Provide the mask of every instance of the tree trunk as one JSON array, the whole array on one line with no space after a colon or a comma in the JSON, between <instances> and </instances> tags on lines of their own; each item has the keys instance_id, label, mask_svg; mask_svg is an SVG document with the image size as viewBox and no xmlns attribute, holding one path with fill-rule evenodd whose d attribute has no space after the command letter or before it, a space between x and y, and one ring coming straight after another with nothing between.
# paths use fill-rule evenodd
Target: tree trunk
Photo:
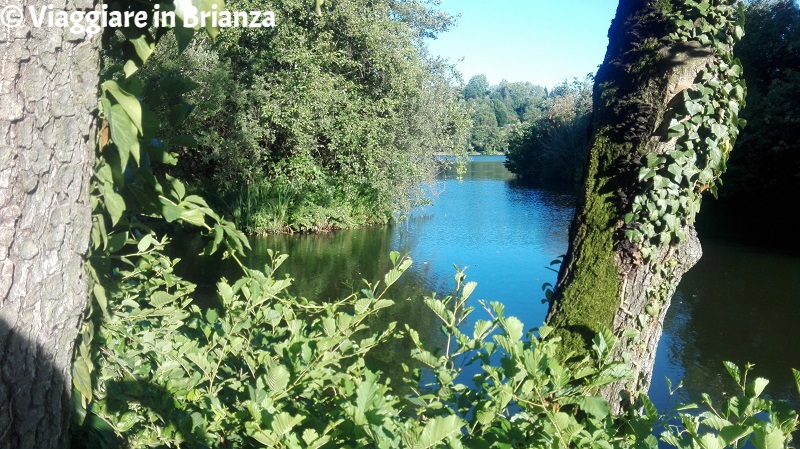
<instances>
[{"instance_id":1,"label":"tree trunk","mask_svg":"<svg viewBox=\"0 0 800 449\"><path fill-rule=\"evenodd\" d=\"M27 16L26 23L18 28L2 26L0 66L0 232L0 448L60 448L67 447L70 421L71 371L73 351L88 296L84 259L87 249L91 224L88 183L92 175L99 66L99 36L70 35L66 28L34 28ZM94 10L94 0L54 2L54 11ZM33 2L0 1L0 9L11 7L27 8Z\"/></svg>"},{"instance_id":2,"label":"tree trunk","mask_svg":"<svg viewBox=\"0 0 800 449\"><path fill-rule=\"evenodd\" d=\"M618 394L645 392L649 386L656 350L671 297L683 274L700 259L701 249L693 224L703 190L712 189L724 166L724 160L736 134L739 89L727 100L738 102L728 111L726 103L706 116L697 112L691 101L717 101L718 89L704 90L721 68L728 70L735 62L722 50L732 50L732 45L709 43L704 39L676 38L676 14L691 20L682 26L702 26L703 16L691 23L693 10L681 0L622 0L610 29L608 52L595 80L592 139L583 192L570 233L570 242L546 321L558 329L568 349L583 351L603 326L630 338L622 338L616 355L629 358L636 375L628 385L611 385L605 396L619 409ZM736 24L734 2L730 1L719 27L740 27ZM712 127L721 137L706 141ZM738 78L722 80L737 87Z\"/></svg>"}]
</instances>

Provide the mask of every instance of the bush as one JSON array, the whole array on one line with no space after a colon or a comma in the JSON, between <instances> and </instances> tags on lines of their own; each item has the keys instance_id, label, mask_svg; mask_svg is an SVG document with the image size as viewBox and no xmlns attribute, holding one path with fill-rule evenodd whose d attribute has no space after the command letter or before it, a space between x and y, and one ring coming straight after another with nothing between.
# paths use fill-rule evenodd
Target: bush
<instances>
[{"instance_id":1,"label":"bush","mask_svg":"<svg viewBox=\"0 0 800 449\"><path fill-rule=\"evenodd\" d=\"M483 304L488 319L478 320L471 335L462 332L463 321L474 310L466 305L476 284L464 282L463 272L456 273L456 295L443 298L429 297L423 301L439 318L448 341L440 348L427 348L415 329L406 326L405 332L416 346L411 355L418 368L405 366L407 375L400 379L386 379L366 365L365 357L398 332L393 324L377 331L366 326L368 318L393 305L386 291L411 266L411 260L391 254L393 268L380 281L345 299L326 303L290 296L291 279L275 274L286 256L273 254L273 262L261 271L249 270L236 282L219 281L216 291L222 308L203 309L191 303L194 286L174 278L168 258L151 258L109 298L108 314L95 338L99 349L94 360L99 377L84 426L83 441L87 447L209 447L330 448L353 447L419 448L442 447L592 447L659 447L654 431L662 428L661 441L679 448L741 447L749 437L758 449L783 448L797 425L797 414L780 402L760 398L767 380L751 379L732 364L726 366L743 391L718 408L707 398L704 413L685 412L697 406L685 406L670 414L660 414L644 395L637 406L618 416L599 392L603 386L631 375L625 362L610 359L616 338L607 330L595 336L591 355L576 361L561 352L558 340L546 326L526 333L520 320L504 316L502 303ZM468 387L462 369L473 362L483 367ZM399 397L402 386L409 394Z\"/></svg>"},{"instance_id":2,"label":"bush","mask_svg":"<svg viewBox=\"0 0 800 449\"><path fill-rule=\"evenodd\" d=\"M536 185L563 188L574 188L582 179L582 172L587 156L591 122L592 78L588 77L583 81L565 82L551 92L542 115L514 129L508 140L507 168L525 182Z\"/></svg>"}]
</instances>

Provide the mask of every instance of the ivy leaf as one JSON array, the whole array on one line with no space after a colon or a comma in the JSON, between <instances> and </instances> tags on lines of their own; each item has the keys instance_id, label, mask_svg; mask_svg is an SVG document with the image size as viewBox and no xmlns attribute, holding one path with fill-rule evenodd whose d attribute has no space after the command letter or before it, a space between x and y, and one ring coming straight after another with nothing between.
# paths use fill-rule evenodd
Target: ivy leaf
<instances>
[{"instance_id":1,"label":"ivy leaf","mask_svg":"<svg viewBox=\"0 0 800 449\"><path fill-rule=\"evenodd\" d=\"M194 32L195 32L192 28L185 26L184 22L180 19L177 19L177 26L173 29L178 46L179 54L183 52L188 46L191 42L194 36Z\"/></svg>"},{"instance_id":2,"label":"ivy leaf","mask_svg":"<svg viewBox=\"0 0 800 449\"><path fill-rule=\"evenodd\" d=\"M688 100L684 105L688 113L693 116L700 115L703 110L703 105L699 102Z\"/></svg>"},{"instance_id":3,"label":"ivy leaf","mask_svg":"<svg viewBox=\"0 0 800 449\"><path fill-rule=\"evenodd\" d=\"M155 46L153 41L147 33L145 33L134 39L127 39L132 45L137 55L144 64L149 58L152 54Z\"/></svg>"},{"instance_id":4,"label":"ivy leaf","mask_svg":"<svg viewBox=\"0 0 800 449\"><path fill-rule=\"evenodd\" d=\"M202 10L207 11L221 11L225 9L225 5L223 0L203 0L202 3ZM213 22L209 20L206 23L206 32L212 40L216 40L215 39L219 33L220 27L218 26L213 26Z\"/></svg>"}]
</instances>

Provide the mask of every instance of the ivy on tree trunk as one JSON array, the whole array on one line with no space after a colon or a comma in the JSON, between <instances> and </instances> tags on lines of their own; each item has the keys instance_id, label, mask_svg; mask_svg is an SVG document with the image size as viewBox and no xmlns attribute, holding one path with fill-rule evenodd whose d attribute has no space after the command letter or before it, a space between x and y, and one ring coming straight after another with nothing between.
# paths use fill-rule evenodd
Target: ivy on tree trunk
<instances>
[{"instance_id":1,"label":"ivy on tree trunk","mask_svg":"<svg viewBox=\"0 0 800 449\"><path fill-rule=\"evenodd\" d=\"M739 64L732 56L733 45L743 34L739 2L732 0L712 3L708 0L621 0L609 32L609 47L595 81L592 136L582 196L571 228L569 250L564 260L546 321L559 329L567 348L582 352L601 328L609 328L622 337L617 356L626 358L637 374L631 383L610 385L605 396L619 407L620 397L630 399L649 387L657 347L671 298L683 274L699 260L702 252L693 224L704 191L714 193L742 121L738 117L745 93Z\"/></svg>"}]
</instances>

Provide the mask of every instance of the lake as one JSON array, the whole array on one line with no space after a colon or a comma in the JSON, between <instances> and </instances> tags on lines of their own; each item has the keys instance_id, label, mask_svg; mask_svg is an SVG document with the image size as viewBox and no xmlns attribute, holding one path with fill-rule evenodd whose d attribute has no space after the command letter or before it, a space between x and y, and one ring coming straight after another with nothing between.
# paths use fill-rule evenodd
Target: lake
<instances>
[{"instance_id":1,"label":"lake","mask_svg":"<svg viewBox=\"0 0 800 449\"><path fill-rule=\"evenodd\" d=\"M449 174L427 187L435 204L415 210L407 220L388 226L310 235L277 235L252 238L253 251L245 263L259 269L267 262L266 249L273 249L290 255L282 270L295 278L293 293L302 297L333 298L364 288L363 279L375 282L390 268L389 253L394 250L411 256L415 264L390 292L399 304L371 325L380 326L391 320L414 325L431 345L441 341L436 320L420 300L434 291L443 296L453 291L455 266L466 267L467 280L479 282L471 300L477 308L477 299L503 302L507 314L519 317L529 330L541 324L547 311L541 286L556 279L551 262L566 251L568 228L573 215L574 197L568 194L518 186L503 165L504 156L474 156L462 181ZM772 380L766 391L772 397L791 400L800 406L789 368L800 368L800 339L795 327L800 321L800 257L702 236L704 257L684 278L674 298L657 355L651 395L657 406L698 400L702 390L715 396L731 393L735 387L721 364L725 360L756 363L755 375ZM395 340L377 359L380 368L390 372L408 358L409 344ZM676 386L682 379L684 386L670 402L666 381L667 375ZM477 309L465 326L486 315ZM189 267L188 271L208 272L209 267Z\"/></svg>"}]
</instances>

